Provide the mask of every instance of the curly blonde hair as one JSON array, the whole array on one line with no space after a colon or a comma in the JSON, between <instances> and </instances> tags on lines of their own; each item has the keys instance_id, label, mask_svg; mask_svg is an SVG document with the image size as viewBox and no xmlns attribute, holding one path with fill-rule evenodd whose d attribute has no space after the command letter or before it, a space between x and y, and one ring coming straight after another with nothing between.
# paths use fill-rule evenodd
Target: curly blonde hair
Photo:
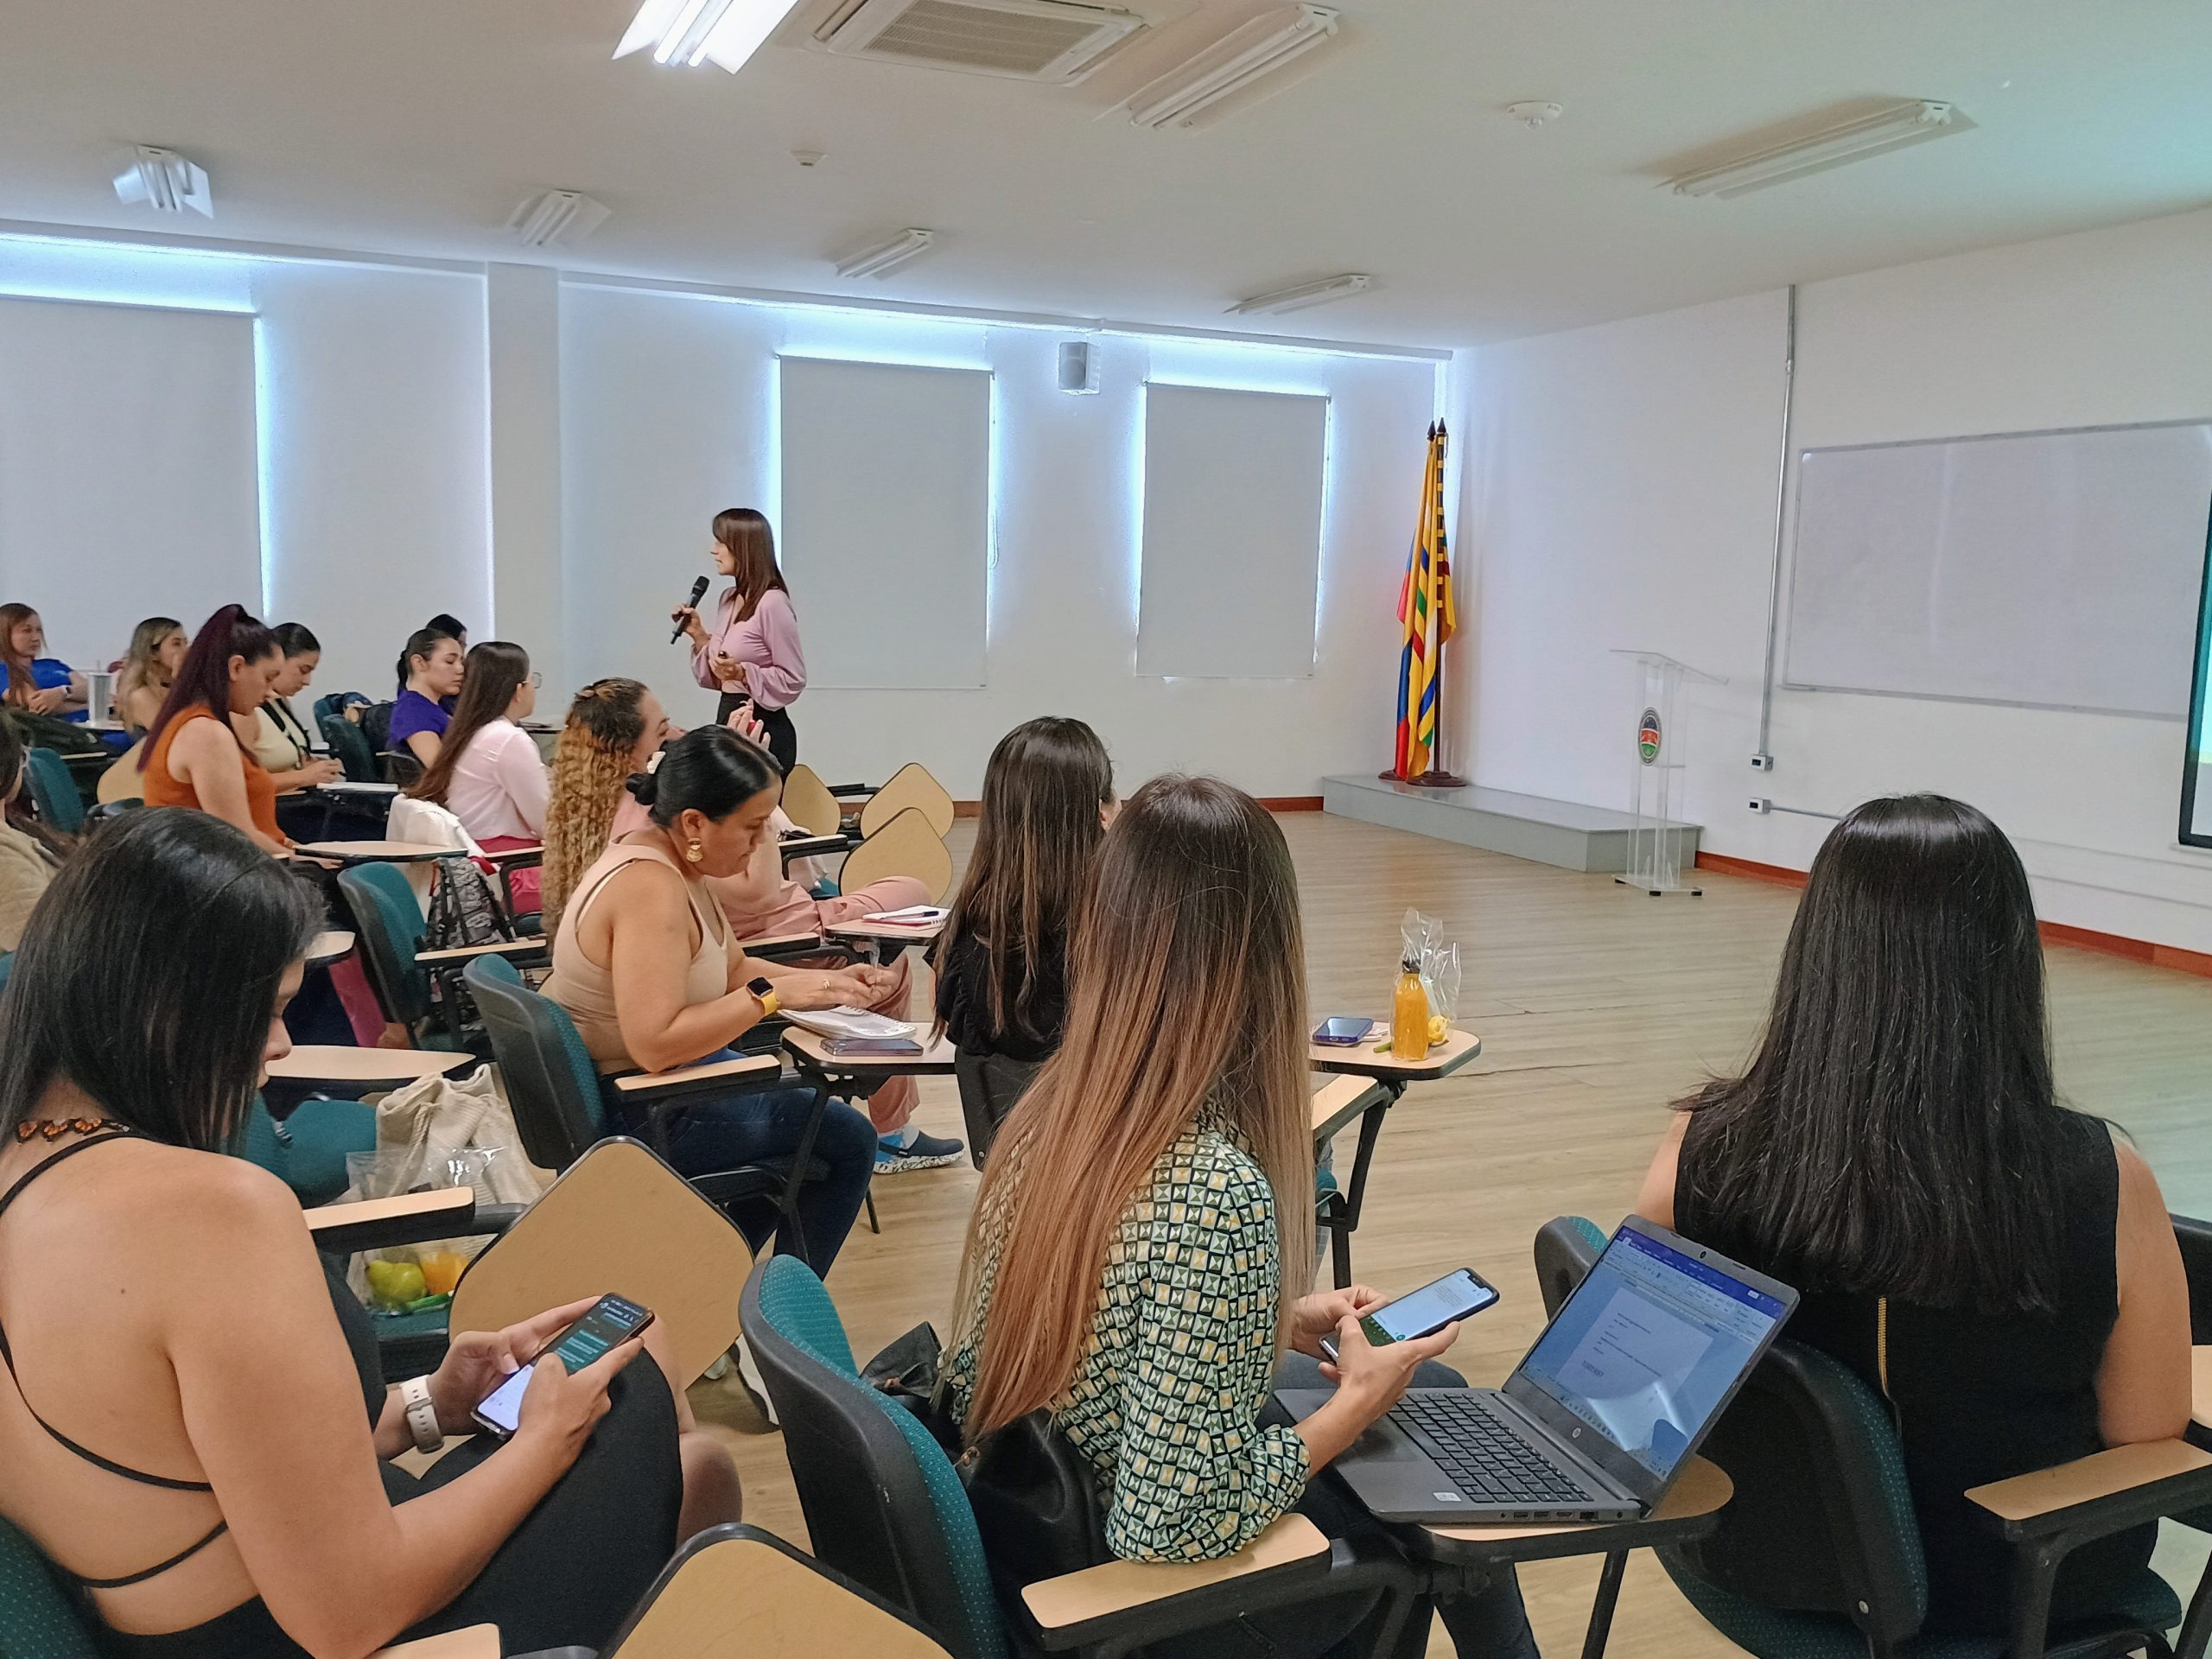
<instances>
[{"instance_id":1,"label":"curly blonde hair","mask_svg":"<svg viewBox=\"0 0 2212 1659\"><path fill-rule=\"evenodd\" d=\"M546 936L556 936L566 903L588 869L605 851L645 727L641 703L648 688L634 679L616 677L597 681L582 689L572 703L553 759L543 842L543 914Z\"/></svg>"}]
</instances>

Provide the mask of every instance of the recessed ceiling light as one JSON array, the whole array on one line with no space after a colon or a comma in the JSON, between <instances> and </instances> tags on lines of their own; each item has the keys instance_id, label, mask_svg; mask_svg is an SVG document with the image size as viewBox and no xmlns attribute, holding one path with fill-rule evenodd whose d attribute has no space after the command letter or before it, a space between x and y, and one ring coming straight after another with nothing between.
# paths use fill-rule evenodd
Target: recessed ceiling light
<instances>
[{"instance_id":1,"label":"recessed ceiling light","mask_svg":"<svg viewBox=\"0 0 2212 1659\"><path fill-rule=\"evenodd\" d=\"M118 200L128 205L143 205L159 212L178 214L188 210L213 218L212 194L207 175L200 167L173 150L140 144L124 154L111 182Z\"/></svg>"},{"instance_id":2,"label":"recessed ceiling light","mask_svg":"<svg viewBox=\"0 0 2212 1659\"><path fill-rule=\"evenodd\" d=\"M505 229L518 240L528 246L543 248L580 242L598 228L611 214L608 207L579 191L550 190L524 200L512 213Z\"/></svg>"},{"instance_id":3,"label":"recessed ceiling light","mask_svg":"<svg viewBox=\"0 0 2212 1659\"><path fill-rule=\"evenodd\" d=\"M1249 297L1230 308L1227 315L1286 314L1340 300L1371 290L1375 280L1366 274L1347 274Z\"/></svg>"},{"instance_id":4,"label":"recessed ceiling light","mask_svg":"<svg viewBox=\"0 0 2212 1659\"><path fill-rule=\"evenodd\" d=\"M733 73L741 68L797 4L797 0L645 0L613 54L619 59L651 47L655 63L693 67L710 60Z\"/></svg>"},{"instance_id":5,"label":"recessed ceiling light","mask_svg":"<svg viewBox=\"0 0 2212 1659\"><path fill-rule=\"evenodd\" d=\"M836 275L845 278L880 277L928 251L933 245L936 233L927 229L910 228L883 242L870 245L836 262Z\"/></svg>"},{"instance_id":6,"label":"recessed ceiling light","mask_svg":"<svg viewBox=\"0 0 2212 1659\"><path fill-rule=\"evenodd\" d=\"M1895 149L1970 129L1974 124L1949 103L1916 99L1903 101L1873 113L1719 163L1682 174L1666 181L1675 194L1730 198Z\"/></svg>"}]
</instances>

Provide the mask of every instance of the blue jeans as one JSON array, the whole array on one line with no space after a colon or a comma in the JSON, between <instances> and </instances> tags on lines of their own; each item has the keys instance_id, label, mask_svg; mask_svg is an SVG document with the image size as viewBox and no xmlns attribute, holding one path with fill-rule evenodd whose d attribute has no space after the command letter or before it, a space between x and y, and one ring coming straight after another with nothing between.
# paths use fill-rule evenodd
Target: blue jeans
<instances>
[{"instance_id":1,"label":"blue jeans","mask_svg":"<svg viewBox=\"0 0 2212 1659\"><path fill-rule=\"evenodd\" d=\"M796 1154L814 1106L816 1090L804 1084L691 1096L665 1114L664 1144L648 1107L619 1093L609 1078L603 1084L604 1097L616 1123L662 1154L679 1173L696 1177ZM728 1207L731 1218L757 1252L773 1235L779 1252L798 1255L824 1280L866 1199L874 1166L877 1135L867 1116L834 1097L825 1104L811 1154L827 1167L826 1178L800 1185L796 1201L804 1249L772 1198L740 1199ZM738 1058L733 1050L702 1056L700 1065Z\"/></svg>"}]
</instances>

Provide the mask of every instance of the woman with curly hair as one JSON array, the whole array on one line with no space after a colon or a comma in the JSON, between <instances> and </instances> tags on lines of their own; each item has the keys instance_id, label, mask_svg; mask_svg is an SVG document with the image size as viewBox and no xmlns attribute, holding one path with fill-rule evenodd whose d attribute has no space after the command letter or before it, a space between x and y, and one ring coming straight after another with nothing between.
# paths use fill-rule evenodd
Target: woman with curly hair
<instances>
[{"instance_id":1,"label":"woman with curly hair","mask_svg":"<svg viewBox=\"0 0 2212 1659\"><path fill-rule=\"evenodd\" d=\"M543 871L543 923L548 938L557 932L563 911L581 878L607 849L629 777L645 771L670 734L671 725L661 702L649 688L634 679L614 677L595 681L578 692L570 708L554 755L544 828Z\"/></svg>"}]
</instances>

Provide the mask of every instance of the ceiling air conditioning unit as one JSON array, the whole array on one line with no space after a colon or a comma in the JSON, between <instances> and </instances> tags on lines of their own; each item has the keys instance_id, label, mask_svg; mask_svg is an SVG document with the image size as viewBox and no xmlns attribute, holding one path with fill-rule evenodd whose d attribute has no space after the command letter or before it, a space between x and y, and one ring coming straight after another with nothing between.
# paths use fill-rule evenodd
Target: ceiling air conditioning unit
<instances>
[{"instance_id":1,"label":"ceiling air conditioning unit","mask_svg":"<svg viewBox=\"0 0 2212 1659\"><path fill-rule=\"evenodd\" d=\"M1145 25L1142 17L1118 8L1055 0L860 0L858 4L840 6L814 35L815 41L833 53L876 60L1052 83L1069 83L1083 77L1111 49Z\"/></svg>"}]
</instances>

